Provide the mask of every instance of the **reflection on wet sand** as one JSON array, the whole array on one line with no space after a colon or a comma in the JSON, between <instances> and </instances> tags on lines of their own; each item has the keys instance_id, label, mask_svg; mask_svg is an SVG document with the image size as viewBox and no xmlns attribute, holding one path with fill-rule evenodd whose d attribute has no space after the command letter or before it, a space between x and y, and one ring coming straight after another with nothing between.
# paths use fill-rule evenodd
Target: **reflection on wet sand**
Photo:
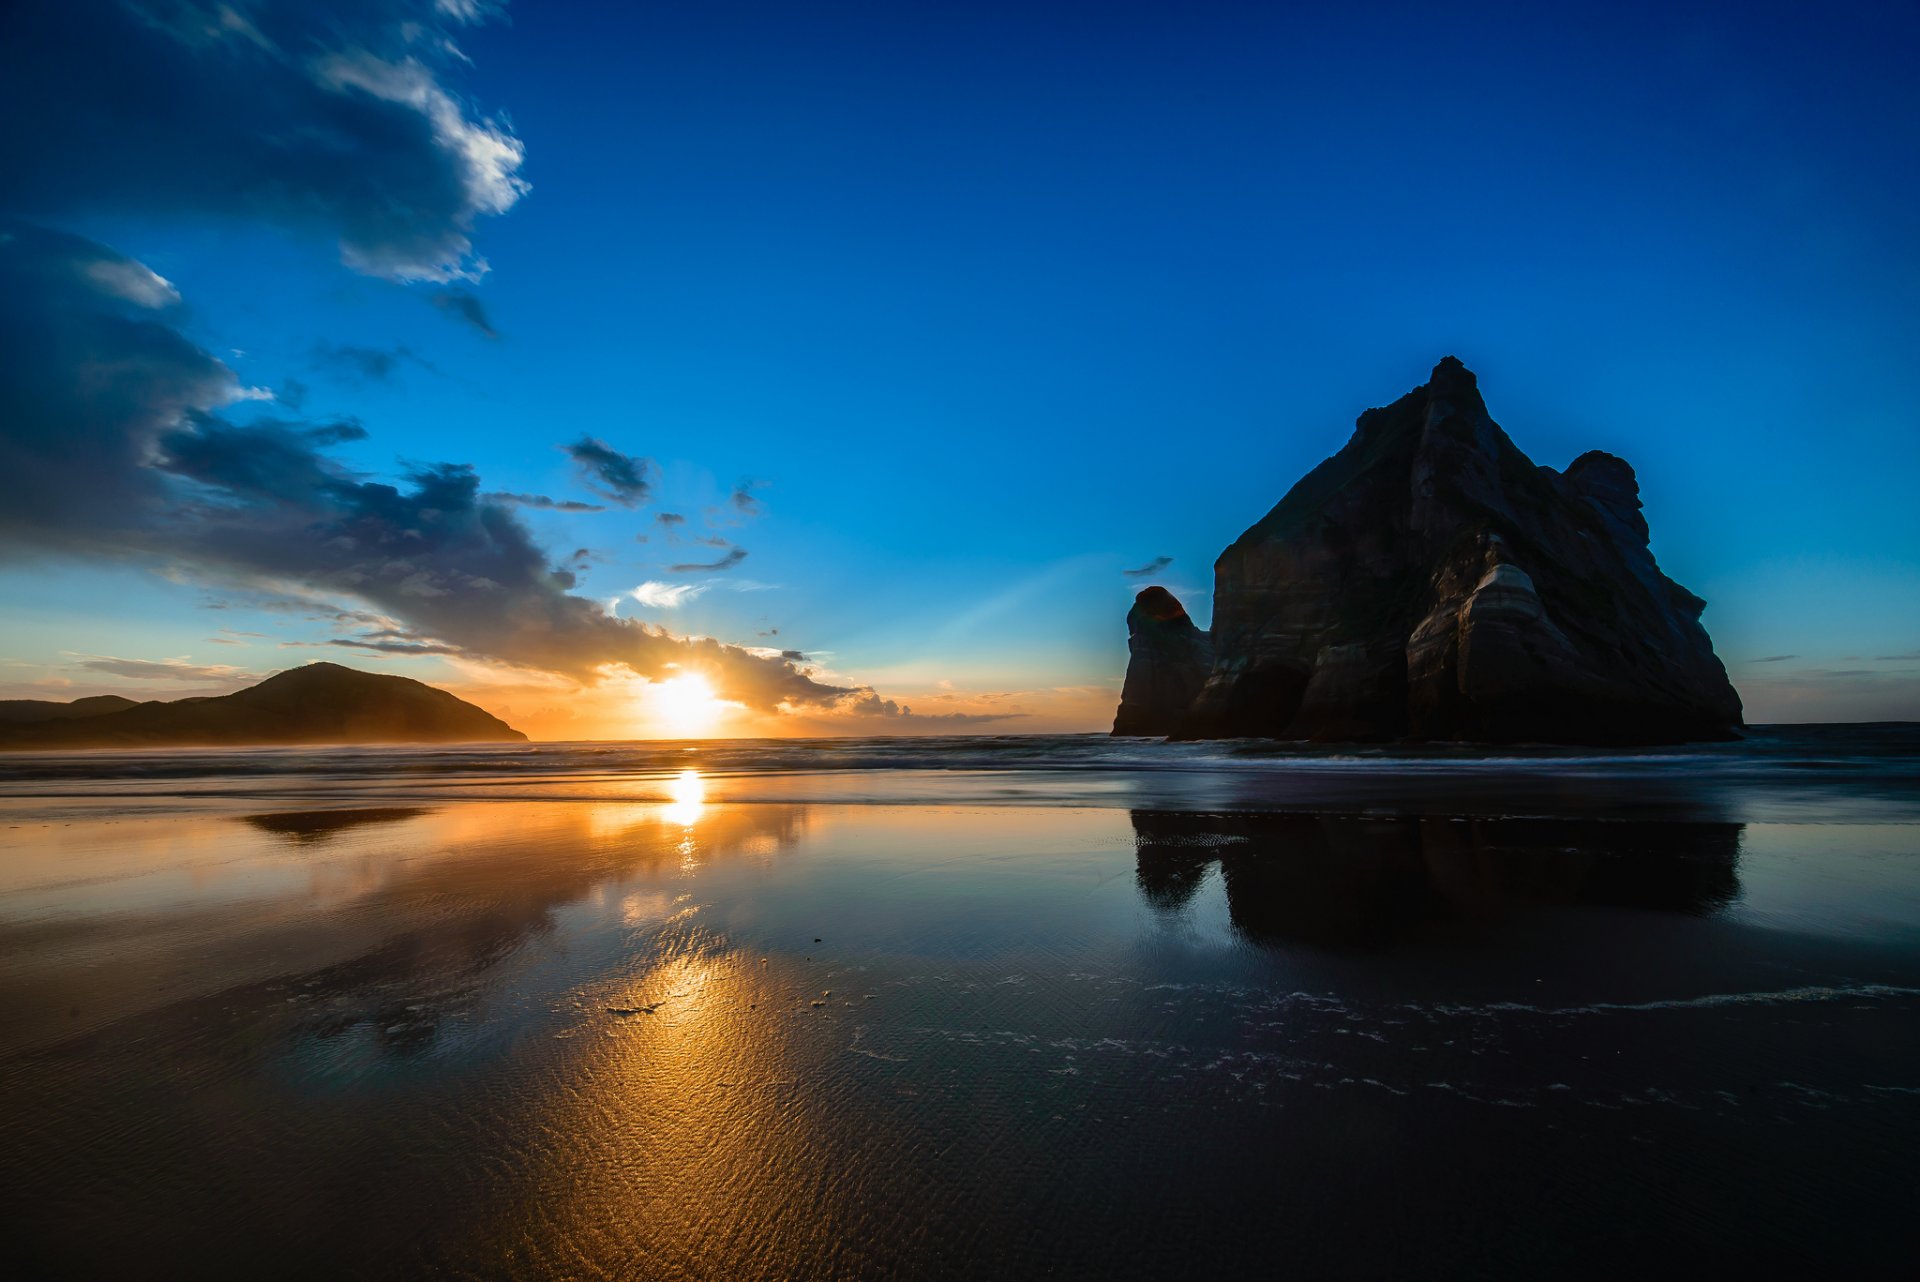
<instances>
[{"instance_id":1,"label":"reflection on wet sand","mask_svg":"<svg viewBox=\"0 0 1920 1282\"><path fill-rule=\"evenodd\" d=\"M416 1049L431 1041L435 1011L459 1004L480 974L547 932L565 905L610 894L624 878L652 880L734 857L767 857L794 846L806 827L806 808L782 805L689 809L683 804L601 802L530 810L471 803L430 810L350 810L69 824L59 829L58 858L10 861L0 881L0 953L9 959L0 977L0 1051L17 1050L187 999L298 972L285 1002L314 1013L313 1027L330 1038L355 1028L381 1044ZM670 899L654 889L626 893L628 915L637 923L668 914ZM179 872L183 850L200 861L185 878ZM76 877L74 869L91 865L97 875Z\"/></svg>"},{"instance_id":2,"label":"reflection on wet sand","mask_svg":"<svg viewBox=\"0 0 1920 1282\"><path fill-rule=\"evenodd\" d=\"M425 807L380 807L269 813L246 816L243 821L263 831L286 837L298 845L321 842L354 828L411 819L428 812Z\"/></svg>"},{"instance_id":3,"label":"reflection on wet sand","mask_svg":"<svg viewBox=\"0 0 1920 1282\"><path fill-rule=\"evenodd\" d=\"M1739 897L1738 865L1742 824L1572 820L1423 818L1298 814L1209 814L1134 810L1138 878L1142 895L1156 908L1175 912L1190 902L1215 864L1220 870L1232 922L1242 937L1257 943L1366 948L1387 945L1437 923L1495 924L1531 904L1585 904L1711 914Z\"/></svg>"},{"instance_id":4,"label":"reflection on wet sand","mask_svg":"<svg viewBox=\"0 0 1920 1282\"><path fill-rule=\"evenodd\" d=\"M1791 935L1747 921L1756 899L1820 904L1808 878L1884 871L1886 834L1810 835L1767 826L1182 815L1099 807L805 806L740 800L741 784L688 773L646 779L623 800L445 803L401 817L235 805L168 816L120 810L0 833L0 1203L16 1209L8 1260L22 1276L786 1278L1246 1276L1284 1260L1303 1276L1537 1276L1573 1242L1605 1273L1627 1272L1653 1254L1684 1272L1748 1271L1783 1258L1768 1233L1796 1213L1835 1227L1819 1262L1849 1276L1891 1258L1915 1116L1919 988L1907 944ZM1833 882L1829 923L1889 882ZM1688 1164L1671 1179L1647 1177L1665 1154ZM1635 1234L1590 1240L1593 1225L1635 1225ZM1502 1231L1464 1235L1493 1206Z\"/></svg>"}]
</instances>

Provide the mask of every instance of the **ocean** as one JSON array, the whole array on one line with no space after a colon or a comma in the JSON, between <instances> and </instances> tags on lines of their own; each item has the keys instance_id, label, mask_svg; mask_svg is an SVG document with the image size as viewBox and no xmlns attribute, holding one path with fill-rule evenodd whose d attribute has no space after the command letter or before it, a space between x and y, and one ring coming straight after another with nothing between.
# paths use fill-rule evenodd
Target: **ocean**
<instances>
[{"instance_id":1,"label":"ocean","mask_svg":"<svg viewBox=\"0 0 1920 1282\"><path fill-rule=\"evenodd\" d=\"M50 754L0 756L0 1197L13 1276L600 1278L1590 1277L1691 1272L1876 1276L1909 1268L1920 1240L1912 1153L1920 1139L1920 726L1760 727L1739 743L1628 751L1162 743L1087 735Z\"/></svg>"}]
</instances>

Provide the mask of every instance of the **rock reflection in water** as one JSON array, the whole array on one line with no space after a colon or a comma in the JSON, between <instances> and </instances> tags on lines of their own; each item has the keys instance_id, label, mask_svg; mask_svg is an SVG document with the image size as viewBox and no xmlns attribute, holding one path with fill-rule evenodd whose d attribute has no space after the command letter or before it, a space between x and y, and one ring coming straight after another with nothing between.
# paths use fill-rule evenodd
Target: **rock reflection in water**
<instances>
[{"instance_id":1,"label":"rock reflection in water","mask_svg":"<svg viewBox=\"0 0 1920 1282\"><path fill-rule=\"evenodd\" d=\"M1135 810L1132 817L1140 892L1155 909L1174 912L1189 903L1217 862L1234 928L1242 937L1260 944L1305 944L1331 948L1388 946L1437 923L1497 923L1532 904L1596 905L1709 915L1733 902L1740 892L1737 868L1743 825L1721 823L1619 822L1555 819L1418 818L1304 814L1216 814Z\"/></svg>"},{"instance_id":2,"label":"rock reflection in water","mask_svg":"<svg viewBox=\"0 0 1920 1282\"><path fill-rule=\"evenodd\" d=\"M428 813L426 807L379 807L268 813L245 816L244 822L262 831L286 838L297 845L323 842L354 828L402 821Z\"/></svg>"}]
</instances>

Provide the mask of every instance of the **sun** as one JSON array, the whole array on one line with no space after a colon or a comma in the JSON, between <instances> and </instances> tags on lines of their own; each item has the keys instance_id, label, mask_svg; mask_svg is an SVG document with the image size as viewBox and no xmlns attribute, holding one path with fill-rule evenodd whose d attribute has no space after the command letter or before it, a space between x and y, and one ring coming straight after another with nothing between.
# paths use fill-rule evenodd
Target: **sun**
<instances>
[{"instance_id":1,"label":"sun","mask_svg":"<svg viewBox=\"0 0 1920 1282\"><path fill-rule=\"evenodd\" d=\"M674 737L698 737L710 731L727 711L729 705L718 699L707 679L696 674L684 674L648 686L648 710L653 724Z\"/></svg>"}]
</instances>

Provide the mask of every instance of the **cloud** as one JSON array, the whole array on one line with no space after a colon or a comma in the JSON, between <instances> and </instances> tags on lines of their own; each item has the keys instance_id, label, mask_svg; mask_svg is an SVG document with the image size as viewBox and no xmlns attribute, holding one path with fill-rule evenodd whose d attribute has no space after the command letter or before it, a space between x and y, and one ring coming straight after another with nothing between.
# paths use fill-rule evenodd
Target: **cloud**
<instances>
[{"instance_id":1,"label":"cloud","mask_svg":"<svg viewBox=\"0 0 1920 1282\"><path fill-rule=\"evenodd\" d=\"M338 344L323 342L312 348L311 361L316 368L353 382L378 383L390 380L402 362L411 362L431 372L435 367L403 345L391 349L351 344Z\"/></svg>"},{"instance_id":2,"label":"cloud","mask_svg":"<svg viewBox=\"0 0 1920 1282\"><path fill-rule=\"evenodd\" d=\"M314 644L352 649L367 652L396 655L420 655L465 656L467 652L460 648L432 641L398 640L385 640L370 638L349 637L345 638L334 638Z\"/></svg>"},{"instance_id":3,"label":"cloud","mask_svg":"<svg viewBox=\"0 0 1920 1282\"><path fill-rule=\"evenodd\" d=\"M184 657L155 661L96 655L74 655L78 661L71 666L134 680L202 682L207 681L258 681L261 676L230 665L198 665L188 662Z\"/></svg>"},{"instance_id":4,"label":"cloud","mask_svg":"<svg viewBox=\"0 0 1920 1282\"><path fill-rule=\"evenodd\" d=\"M1748 661L1750 663L1774 663L1788 661L1797 658L1797 655L1789 654L1782 654L1753 659Z\"/></svg>"},{"instance_id":5,"label":"cloud","mask_svg":"<svg viewBox=\"0 0 1920 1282\"><path fill-rule=\"evenodd\" d=\"M482 496L484 501L506 506L516 506L536 509L572 512L601 512L607 510L604 505L575 500L559 500L543 495L502 492L493 492Z\"/></svg>"},{"instance_id":6,"label":"cloud","mask_svg":"<svg viewBox=\"0 0 1920 1282\"><path fill-rule=\"evenodd\" d=\"M862 687L843 697L833 709L838 714L854 718L873 719L891 724L904 723L919 725L970 725L1021 718L1024 713L959 713L915 714L910 707L882 697L869 687Z\"/></svg>"},{"instance_id":7,"label":"cloud","mask_svg":"<svg viewBox=\"0 0 1920 1282\"><path fill-rule=\"evenodd\" d=\"M704 593L709 585L701 584L676 584L649 580L634 588L630 594L633 599L641 604L657 608L674 609Z\"/></svg>"},{"instance_id":8,"label":"cloud","mask_svg":"<svg viewBox=\"0 0 1920 1282\"><path fill-rule=\"evenodd\" d=\"M485 271L470 236L478 219L507 211L525 192L522 144L501 121L471 114L442 78L465 68L448 26L485 17L489 8L425 0L349 0L323 5L172 0L164 5L37 3L0 6L0 117L34 126L0 131L0 171L8 174L8 205L19 215L50 218L80 213L203 214L257 220L334 239L345 262L361 272L396 280L470 280Z\"/></svg>"},{"instance_id":9,"label":"cloud","mask_svg":"<svg viewBox=\"0 0 1920 1282\"><path fill-rule=\"evenodd\" d=\"M761 515L764 510L752 491L767 484L762 481L745 481L736 486L730 497L730 503L737 512L750 517Z\"/></svg>"},{"instance_id":10,"label":"cloud","mask_svg":"<svg viewBox=\"0 0 1920 1282\"><path fill-rule=\"evenodd\" d=\"M715 572L729 570L743 561L749 555L745 549L735 547L717 561L709 563L685 563L668 566L669 571L675 573Z\"/></svg>"},{"instance_id":11,"label":"cloud","mask_svg":"<svg viewBox=\"0 0 1920 1282\"><path fill-rule=\"evenodd\" d=\"M652 465L651 460L621 453L596 438L582 437L580 441L561 447L574 461L590 489L625 507L638 507L650 497L651 488L646 476Z\"/></svg>"},{"instance_id":12,"label":"cloud","mask_svg":"<svg viewBox=\"0 0 1920 1282\"><path fill-rule=\"evenodd\" d=\"M1143 577L1156 574L1171 564L1173 559L1171 556L1162 555L1155 558L1145 565L1134 569L1126 569L1121 572L1130 577Z\"/></svg>"},{"instance_id":13,"label":"cloud","mask_svg":"<svg viewBox=\"0 0 1920 1282\"><path fill-rule=\"evenodd\" d=\"M81 553L174 568L189 577L304 601L289 608L324 612L312 599L351 598L365 611L467 654L592 682L610 664L653 678L699 669L724 697L761 710L829 704L846 692L773 660L709 639L679 638L571 594L572 573L558 569L508 505L484 500L474 469L458 463L420 464L394 485L356 472L328 454L328 447L361 431L357 424L308 424L267 417L240 423L224 412L247 396L233 372L168 324L176 296L167 288L127 288L146 268L91 241L17 223L0 224L0 557ZM614 482L625 456L600 459Z\"/></svg>"},{"instance_id":14,"label":"cloud","mask_svg":"<svg viewBox=\"0 0 1920 1282\"><path fill-rule=\"evenodd\" d=\"M466 323L487 338L496 340L500 337L480 299L469 291L454 289L435 291L430 297L430 301L440 310Z\"/></svg>"},{"instance_id":15,"label":"cloud","mask_svg":"<svg viewBox=\"0 0 1920 1282\"><path fill-rule=\"evenodd\" d=\"M213 411L241 400L243 389L230 369L182 336L168 321L179 300L172 287L127 288L127 281L164 282L142 265L90 240L14 221L0 220L0 540L30 535L42 543L83 550L95 543L94 531L115 527L127 512L145 509L164 494L164 483L148 466L160 434L191 414Z\"/></svg>"},{"instance_id":16,"label":"cloud","mask_svg":"<svg viewBox=\"0 0 1920 1282\"><path fill-rule=\"evenodd\" d=\"M668 512L662 512L657 514L655 519L658 524L664 528L672 530L685 524L686 518L683 514Z\"/></svg>"}]
</instances>

